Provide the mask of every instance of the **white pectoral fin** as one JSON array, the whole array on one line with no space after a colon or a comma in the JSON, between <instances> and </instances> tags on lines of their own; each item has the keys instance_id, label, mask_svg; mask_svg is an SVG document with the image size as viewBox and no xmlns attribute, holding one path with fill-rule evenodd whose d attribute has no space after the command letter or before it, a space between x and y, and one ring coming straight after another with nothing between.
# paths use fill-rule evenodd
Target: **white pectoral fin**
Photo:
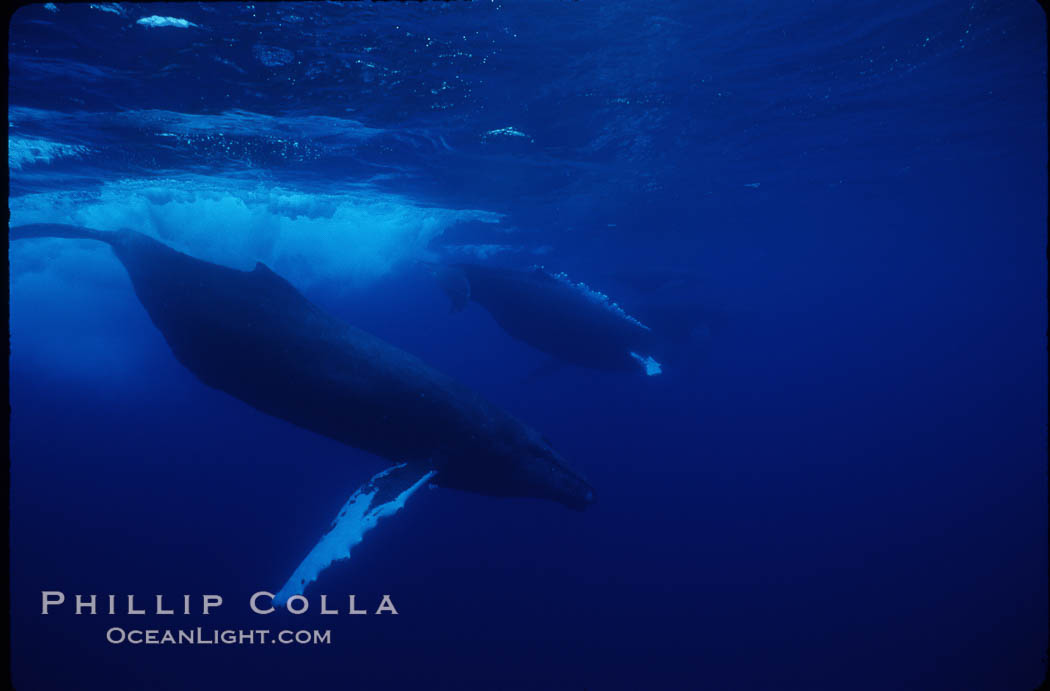
<instances>
[{"instance_id":1,"label":"white pectoral fin","mask_svg":"<svg viewBox=\"0 0 1050 691\"><path fill-rule=\"evenodd\" d=\"M649 355L644 357L634 352L630 352L630 356L640 363L644 369L647 376L654 376L662 373L662 365Z\"/></svg>"},{"instance_id":2,"label":"white pectoral fin","mask_svg":"<svg viewBox=\"0 0 1050 691\"><path fill-rule=\"evenodd\" d=\"M352 548L361 542L365 534L375 526L379 519L396 513L404 506L407 499L437 473L432 467L406 464L400 464L379 472L353 493L325 533L274 598L274 604L283 605L292 595L301 595L308 584L316 580L320 572L336 561L349 558Z\"/></svg>"}]
</instances>

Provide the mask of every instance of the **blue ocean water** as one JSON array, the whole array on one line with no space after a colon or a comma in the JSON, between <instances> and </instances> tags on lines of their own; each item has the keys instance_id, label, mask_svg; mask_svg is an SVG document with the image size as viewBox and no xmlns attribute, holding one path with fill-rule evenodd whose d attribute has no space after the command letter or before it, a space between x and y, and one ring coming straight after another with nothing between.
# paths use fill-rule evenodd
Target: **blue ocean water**
<instances>
[{"instance_id":1,"label":"blue ocean water","mask_svg":"<svg viewBox=\"0 0 1050 691\"><path fill-rule=\"evenodd\" d=\"M542 2L58 4L23 6L10 22L8 137L11 221L138 229L189 255L243 269L263 261L323 308L418 356L541 430L597 490L598 502L582 514L542 500L496 499L443 489L422 492L307 591L374 605L391 593L400 614L362 617L287 614L251 615L249 595L279 588L352 491L384 466L381 460L267 416L199 382L175 360L108 246L53 238L10 244L11 569L13 679L16 689L438 688L443 689L1031 689L1045 676L1047 641L1046 20L1034 2L576 3ZM718 313L653 377L569 367L537 377L547 356L508 335L476 304L456 314L420 261L550 268L596 288L623 304ZM330 629L330 645L114 646L104 635L109 628ZM41 590L139 596L221 593L225 604L211 615L75 615L69 606L41 616Z\"/></svg>"}]
</instances>

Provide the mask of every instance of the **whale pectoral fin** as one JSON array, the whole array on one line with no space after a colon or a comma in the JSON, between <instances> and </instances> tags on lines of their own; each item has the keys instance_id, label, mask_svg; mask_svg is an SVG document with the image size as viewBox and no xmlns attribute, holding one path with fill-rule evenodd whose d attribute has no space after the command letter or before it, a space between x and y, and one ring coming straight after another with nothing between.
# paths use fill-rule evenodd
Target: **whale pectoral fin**
<instances>
[{"instance_id":1,"label":"whale pectoral fin","mask_svg":"<svg viewBox=\"0 0 1050 691\"><path fill-rule=\"evenodd\" d=\"M662 367L660 363L656 361L653 357L649 356L644 357L634 352L630 352L630 356L636 360L643 368L647 376L654 376L662 373Z\"/></svg>"},{"instance_id":2,"label":"whale pectoral fin","mask_svg":"<svg viewBox=\"0 0 1050 691\"><path fill-rule=\"evenodd\" d=\"M380 519L398 512L410 496L427 483L437 472L431 465L424 465L403 463L381 471L353 493L325 533L274 598L275 604L282 605L293 595L302 594L307 585L316 580L320 572L336 561L349 558L352 548L361 542L365 533L372 529Z\"/></svg>"}]
</instances>

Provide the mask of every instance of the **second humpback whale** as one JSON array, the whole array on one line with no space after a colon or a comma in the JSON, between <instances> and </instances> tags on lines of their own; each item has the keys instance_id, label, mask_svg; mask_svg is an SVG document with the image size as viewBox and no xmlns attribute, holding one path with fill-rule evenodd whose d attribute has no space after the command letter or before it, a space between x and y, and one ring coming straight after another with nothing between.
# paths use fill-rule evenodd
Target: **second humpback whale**
<instances>
[{"instance_id":1,"label":"second humpback whale","mask_svg":"<svg viewBox=\"0 0 1050 691\"><path fill-rule=\"evenodd\" d=\"M660 374L663 368L654 356L659 344L650 327L628 314L614 302L582 283L573 283L563 274L552 274L539 267L524 271L461 263L448 265L428 265L451 300L453 311L462 310L471 299L484 307L508 334L564 362L601 370L641 371L650 376Z\"/></svg>"},{"instance_id":2,"label":"second humpback whale","mask_svg":"<svg viewBox=\"0 0 1050 691\"><path fill-rule=\"evenodd\" d=\"M251 271L240 271L187 256L144 234L129 230L107 232L69 225L37 224L10 228L10 240L49 236L107 242L129 274L135 293L179 361L205 384L225 392L261 411L317 433L384 458L395 464L375 476L352 495L329 529L277 595L278 604L299 593L330 563L347 556L379 518L396 512L416 490L426 483L504 498L512 496L549 499L574 509L583 509L595 500L591 486L569 466L542 435L474 392L407 353L332 316L309 301L289 283L260 263Z\"/></svg>"}]
</instances>

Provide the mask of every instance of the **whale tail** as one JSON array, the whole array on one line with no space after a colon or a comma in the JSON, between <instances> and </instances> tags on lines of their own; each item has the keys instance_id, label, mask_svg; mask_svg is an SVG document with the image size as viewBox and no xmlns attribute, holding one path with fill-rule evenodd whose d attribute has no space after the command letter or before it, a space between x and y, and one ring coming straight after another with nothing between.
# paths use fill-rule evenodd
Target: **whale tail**
<instances>
[{"instance_id":1,"label":"whale tail","mask_svg":"<svg viewBox=\"0 0 1050 691\"><path fill-rule=\"evenodd\" d=\"M29 224L9 228L9 241L36 238L46 238L90 239L111 243L110 233L108 233L85 227L63 224Z\"/></svg>"}]
</instances>

